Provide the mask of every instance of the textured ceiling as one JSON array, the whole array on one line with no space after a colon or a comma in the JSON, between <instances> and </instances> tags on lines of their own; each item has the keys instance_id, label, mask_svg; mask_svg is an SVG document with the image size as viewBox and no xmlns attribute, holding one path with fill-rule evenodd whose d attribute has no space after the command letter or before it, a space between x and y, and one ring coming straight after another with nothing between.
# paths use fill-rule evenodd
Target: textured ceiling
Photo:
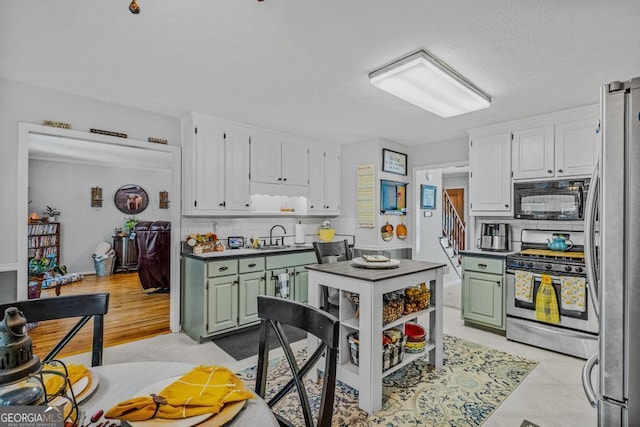
<instances>
[{"instance_id":1,"label":"textured ceiling","mask_svg":"<svg viewBox=\"0 0 640 427\"><path fill-rule=\"evenodd\" d=\"M0 0L0 76L7 78L176 117L193 111L335 143L345 143L381 136L409 145L427 143L463 136L467 129L598 102L598 86L613 80L623 80L640 75L640 0L531 0L527 1L325 0L138 0L142 12L135 16L128 11L128 0ZM492 96L491 108L449 119L437 117L371 86L366 75L376 67L421 47L436 55Z\"/></svg>"}]
</instances>

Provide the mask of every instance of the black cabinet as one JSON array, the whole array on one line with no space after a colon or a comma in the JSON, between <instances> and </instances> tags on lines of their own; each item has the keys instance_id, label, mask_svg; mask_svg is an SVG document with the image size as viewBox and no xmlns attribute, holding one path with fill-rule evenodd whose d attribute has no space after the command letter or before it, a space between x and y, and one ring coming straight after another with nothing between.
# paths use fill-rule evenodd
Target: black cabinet
<instances>
[{"instance_id":1,"label":"black cabinet","mask_svg":"<svg viewBox=\"0 0 640 427\"><path fill-rule=\"evenodd\" d=\"M135 239L131 239L128 234L125 236L113 236L113 247L116 253L115 268L115 272L123 272L136 271L137 269L138 257Z\"/></svg>"}]
</instances>

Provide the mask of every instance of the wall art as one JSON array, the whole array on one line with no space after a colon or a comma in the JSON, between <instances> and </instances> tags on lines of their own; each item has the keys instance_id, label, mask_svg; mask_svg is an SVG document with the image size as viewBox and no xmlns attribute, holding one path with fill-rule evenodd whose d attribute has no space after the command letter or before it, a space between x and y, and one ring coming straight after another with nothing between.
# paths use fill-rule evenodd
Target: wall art
<instances>
[{"instance_id":1,"label":"wall art","mask_svg":"<svg viewBox=\"0 0 640 427\"><path fill-rule=\"evenodd\" d=\"M126 214L133 215L139 214L147 208L149 200L147 192L141 187L137 185L124 185L117 190L114 196L114 202L118 210Z\"/></svg>"},{"instance_id":2,"label":"wall art","mask_svg":"<svg viewBox=\"0 0 640 427\"><path fill-rule=\"evenodd\" d=\"M407 155L405 154L387 149L382 149L382 171L407 176Z\"/></svg>"},{"instance_id":3,"label":"wall art","mask_svg":"<svg viewBox=\"0 0 640 427\"><path fill-rule=\"evenodd\" d=\"M436 186L422 184L421 187L421 209L430 209L432 210L436 208Z\"/></svg>"}]
</instances>

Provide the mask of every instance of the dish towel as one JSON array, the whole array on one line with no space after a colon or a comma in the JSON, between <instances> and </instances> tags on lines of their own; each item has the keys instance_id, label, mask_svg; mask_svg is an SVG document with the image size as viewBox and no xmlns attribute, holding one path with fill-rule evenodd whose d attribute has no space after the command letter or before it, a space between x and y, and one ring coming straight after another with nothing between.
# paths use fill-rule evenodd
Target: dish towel
<instances>
[{"instance_id":1,"label":"dish towel","mask_svg":"<svg viewBox=\"0 0 640 427\"><path fill-rule=\"evenodd\" d=\"M564 276L560 278L561 284L561 304L564 309L584 312L585 310L586 292L585 294L586 279L583 277L578 277Z\"/></svg>"},{"instance_id":2,"label":"dish towel","mask_svg":"<svg viewBox=\"0 0 640 427\"><path fill-rule=\"evenodd\" d=\"M552 284L552 277L543 273L541 280L541 283L538 289L535 306L536 308L536 319L548 323L560 323L558 303L554 288Z\"/></svg>"},{"instance_id":3,"label":"dish towel","mask_svg":"<svg viewBox=\"0 0 640 427\"><path fill-rule=\"evenodd\" d=\"M276 296L283 298L289 298L289 273L282 273L277 276Z\"/></svg>"},{"instance_id":4,"label":"dish towel","mask_svg":"<svg viewBox=\"0 0 640 427\"><path fill-rule=\"evenodd\" d=\"M530 303L533 302L533 273L524 271L515 271L515 296L517 300L519 300Z\"/></svg>"},{"instance_id":5,"label":"dish towel","mask_svg":"<svg viewBox=\"0 0 640 427\"><path fill-rule=\"evenodd\" d=\"M105 418L113 418L130 421L142 421L154 418L179 419L206 414L218 414L222 409L224 404L254 398L249 390L245 389L242 381L226 368L213 365L214 366L199 366L166 387L156 395L136 397L119 403L105 413Z\"/></svg>"}]
</instances>

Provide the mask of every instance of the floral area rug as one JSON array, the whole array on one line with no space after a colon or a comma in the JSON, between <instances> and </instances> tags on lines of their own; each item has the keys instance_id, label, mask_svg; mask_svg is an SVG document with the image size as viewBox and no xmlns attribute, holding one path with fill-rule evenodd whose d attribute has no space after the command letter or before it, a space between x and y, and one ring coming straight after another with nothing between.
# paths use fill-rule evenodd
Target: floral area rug
<instances>
[{"instance_id":1,"label":"floral area rug","mask_svg":"<svg viewBox=\"0 0 640 427\"><path fill-rule=\"evenodd\" d=\"M443 368L437 372L430 366L426 355L383 379L383 408L372 416L358 408L358 391L338 381L336 385L336 395L334 403L333 426L480 426L530 372L535 368L537 362L450 336L445 335ZM267 385L268 397L290 378L289 369L285 359L272 359L269 364ZM293 390L274 410L298 425L303 425L303 418L297 393ZM313 411L316 415L320 401L321 384L305 379ZM238 372L249 388L254 389L256 366ZM296 352L297 361L306 359L306 349Z\"/></svg>"}]
</instances>

